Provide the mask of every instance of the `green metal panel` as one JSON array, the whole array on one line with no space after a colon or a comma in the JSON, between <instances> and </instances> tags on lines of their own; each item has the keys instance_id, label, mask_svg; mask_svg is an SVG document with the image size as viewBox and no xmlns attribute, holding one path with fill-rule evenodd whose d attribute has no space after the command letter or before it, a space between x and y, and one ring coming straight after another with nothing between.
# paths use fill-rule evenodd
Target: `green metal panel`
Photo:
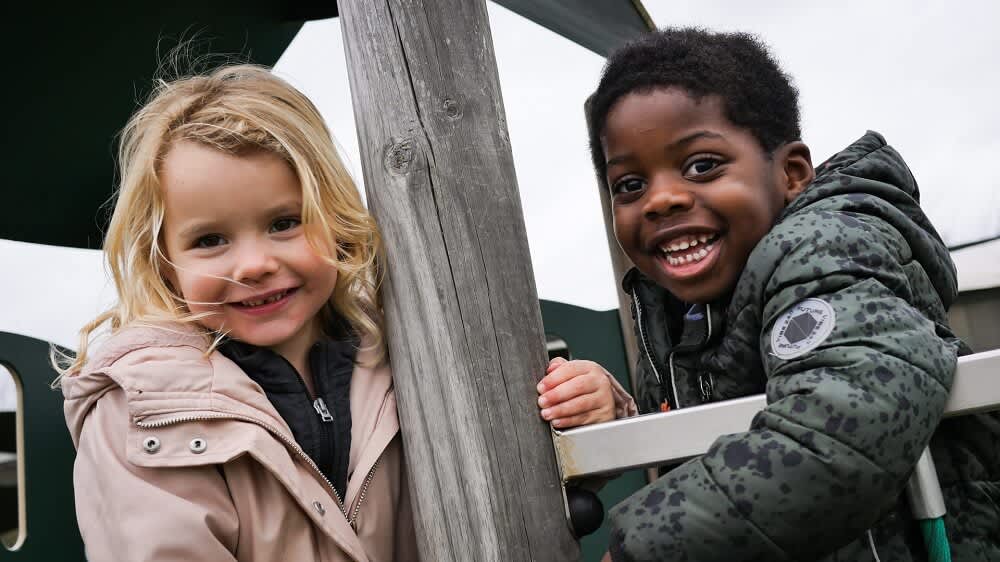
<instances>
[{"instance_id":1,"label":"green metal panel","mask_svg":"<svg viewBox=\"0 0 1000 562\"><path fill-rule=\"evenodd\" d=\"M77 524L72 483L72 474L75 451L62 414L62 393L50 387L57 374L48 363L49 343L16 334L0 332L0 364L13 373L20 390L20 418L18 430L23 432L23 440L18 443L24 487L26 524L23 530L25 537L21 547L14 552L0 546L0 560L43 561L55 560L64 561L85 560L82 541ZM6 511L11 507L3 504L2 509Z\"/></svg>"},{"instance_id":2,"label":"green metal panel","mask_svg":"<svg viewBox=\"0 0 1000 562\"><path fill-rule=\"evenodd\" d=\"M625 389L630 389L624 344L617 310L597 311L557 302L540 300L544 326L547 336L557 336L567 342L572 359L588 359L600 364L611 373ZM605 509L609 509L646 484L644 470L632 470L606 484L599 494ZM584 562L598 562L609 545L609 530L606 522L598 531L582 539L581 544Z\"/></svg>"},{"instance_id":3,"label":"green metal panel","mask_svg":"<svg viewBox=\"0 0 1000 562\"><path fill-rule=\"evenodd\" d=\"M603 56L607 56L614 49L646 32L656 28L639 0L493 0L499 4Z\"/></svg>"},{"instance_id":4,"label":"green metal panel","mask_svg":"<svg viewBox=\"0 0 1000 562\"><path fill-rule=\"evenodd\" d=\"M196 54L216 53L243 54L241 58L272 66L301 27L301 22L285 19L289 9L298 3L275 0L179 0L175 2L138 2L111 0L97 3L19 3L16 16L8 20L0 37L5 66L4 97L5 117L0 150L7 164L0 193L0 238L73 247L99 248L109 209L101 207L110 199L115 181L114 153L117 133L150 89L159 64L180 38L199 38L192 51Z\"/></svg>"}]
</instances>

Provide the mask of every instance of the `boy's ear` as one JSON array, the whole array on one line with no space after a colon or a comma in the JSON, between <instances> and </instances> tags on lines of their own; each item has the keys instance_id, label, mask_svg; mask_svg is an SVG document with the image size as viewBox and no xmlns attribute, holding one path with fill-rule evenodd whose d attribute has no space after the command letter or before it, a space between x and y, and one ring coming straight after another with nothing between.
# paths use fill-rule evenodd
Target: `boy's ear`
<instances>
[{"instance_id":1,"label":"boy's ear","mask_svg":"<svg viewBox=\"0 0 1000 562\"><path fill-rule=\"evenodd\" d=\"M815 172L811 159L810 149L806 144L800 141L795 141L786 144L778 149L777 160L781 167L780 173L783 180L783 186L786 205L798 196L815 178Z\"/></svg>"}]
</instances>

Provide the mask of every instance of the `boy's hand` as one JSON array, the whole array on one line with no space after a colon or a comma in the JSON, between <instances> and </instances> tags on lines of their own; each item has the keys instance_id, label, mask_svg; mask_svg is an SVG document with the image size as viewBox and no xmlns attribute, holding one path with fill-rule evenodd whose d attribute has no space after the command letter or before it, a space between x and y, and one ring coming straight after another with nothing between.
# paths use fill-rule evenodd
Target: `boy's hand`
<instances>
[{"instance_id":1,"label":"boy's hand","mask_svg":"<svg viewBox=\"0 0 1000 562\"><path fill-rule=\"evenodd\" d=\"M578 360L570 361L558 357L551 360L547 368L546 375L537 386L539 394L538 404L541 409L541 417L550 422L554 428L565 429L582 425L597 423L615 419L615 405L609 374L599 365L591 361Z\"/></svg>"}]
</instances>

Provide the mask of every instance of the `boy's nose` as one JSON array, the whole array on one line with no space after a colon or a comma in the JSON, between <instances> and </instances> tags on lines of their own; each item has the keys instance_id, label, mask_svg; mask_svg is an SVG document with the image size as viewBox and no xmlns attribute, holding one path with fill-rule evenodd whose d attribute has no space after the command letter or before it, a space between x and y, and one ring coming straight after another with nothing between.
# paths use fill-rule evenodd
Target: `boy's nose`
<instances>
[{"instance_id":1,"label":"boy's nose","mask_svg":"<svg viewBox=\"0 0 1000 562\"><path fill-rule=\"evenodd\" d=\"M267 250L266 244L254 243L246 243L238 254L233 276L237 281L245 283L255 283L276 272L278 268L278 262L272 253Z\"/></svg>"},{"instance_id":2,"label":"boy's nose","mask_svg":"<svg viewBox=\"0 0 1000 562\"><path fill-rule=\"evenodd\" d=\"M651 182L647 188L646 200L643 209L644 214L650 218L667 215L688 210L694 205L694 197L690 190L683 184L683 180L676 180L664 178Z\"/></svg>"}]
</instances>

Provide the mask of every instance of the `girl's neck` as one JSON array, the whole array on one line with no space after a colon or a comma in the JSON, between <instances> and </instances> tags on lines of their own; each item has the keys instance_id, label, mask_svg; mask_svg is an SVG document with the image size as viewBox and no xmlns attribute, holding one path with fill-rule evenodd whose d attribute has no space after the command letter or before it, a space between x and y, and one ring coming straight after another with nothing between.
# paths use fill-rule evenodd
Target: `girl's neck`
<instances>
[{"instance_id":1,"label":"girl's neck","mask_svg":"<svg viewBox=\"0 0 1000 562\"><path fill-rule=\"evenodd\" d=\"M309 329L286 342L270 347L271 350L277 353L287 360L299 374L306 386L311 396L315 396L315 387L309 361L309 350L322 336L322 331L318 319L310 324Z\"/></svg>"}]
</instances>

